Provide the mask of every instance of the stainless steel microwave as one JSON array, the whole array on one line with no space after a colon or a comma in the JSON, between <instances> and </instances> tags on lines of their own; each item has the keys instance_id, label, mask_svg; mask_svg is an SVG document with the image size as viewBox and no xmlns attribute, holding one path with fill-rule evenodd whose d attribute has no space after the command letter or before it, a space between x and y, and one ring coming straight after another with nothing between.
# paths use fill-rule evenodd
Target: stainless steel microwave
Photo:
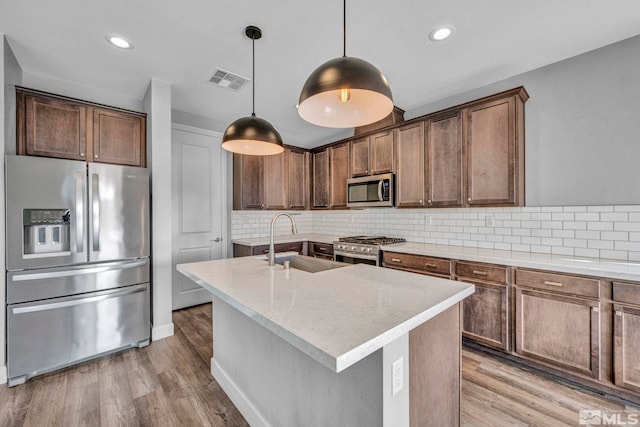
<instances>
[{"instance_id":1,"label":"stainless steel microwave","mask_svg":"<svg viewBox=\"0 0 640 427\"><path fill-rule=\"evenodd\" d=\"M394 173L385 174L347 179L347 207L394 207Z\"/></svg>"}]
</instances>

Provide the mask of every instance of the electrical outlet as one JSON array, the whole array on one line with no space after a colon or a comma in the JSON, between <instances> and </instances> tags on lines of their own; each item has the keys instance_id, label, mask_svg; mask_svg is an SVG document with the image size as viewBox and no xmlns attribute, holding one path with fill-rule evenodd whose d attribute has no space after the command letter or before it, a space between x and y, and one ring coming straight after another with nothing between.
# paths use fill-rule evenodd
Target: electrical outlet
<instances>
[{"instance_id":1,"label":"electrical outlet","mask_svg":"<svg viewBox=\"0 0 640 427\"><path fill-rule=\"evenodd\" d=\"M403 356L393 363L392 368L392 396L394 396L403 389Z\"/></svg>"},{"instance_id":2,"label":"electrical outlet","mask_svg":"<svg viewBox=\"0 0 640 427\"><path fill-rule=\"evenodd\" d=\"M486 216L485 217L485 226L488 227L494 227L494 218L492 215L488 215Z\"/></svg>"}]
</instances>

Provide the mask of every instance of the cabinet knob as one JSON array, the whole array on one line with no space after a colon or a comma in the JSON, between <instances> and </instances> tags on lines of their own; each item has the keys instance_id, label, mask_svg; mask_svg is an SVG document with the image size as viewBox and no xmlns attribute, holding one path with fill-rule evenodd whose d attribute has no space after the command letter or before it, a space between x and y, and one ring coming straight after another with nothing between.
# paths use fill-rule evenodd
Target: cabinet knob
<instances>
[{"instance_id":1,"label":"cabinet knob","mask_svg":"<svg viewBox=\"0 0 640 427\"><path fill-rule=\"evenodd\" d=\"M420 199L419 202L422 206L424 203L422 199Z\"/></svg>"},{"instance_id":2,"label":"cabinet knob","mask_svg":"<svg viewBox=\"0 0 640 427\"><path fill-rule=\"evenodd\" d=\"M96 153L94 156L94 158L98 158L99 157Z\"/></svg>"},{"instance_id":3,"label":"cabinet knob","mask_svg":"<svg viewBox=\"0 0 640 427\"><path fill-rule=\"evenodd\" d=\"M473 200L470 198L468 198L468 202L471 202Z\"/></svg>"},{"instance_id":4,"label":"cabinet knob","mask_svg":"<svg viewBox=\"0 0 640 427\"><path fill-rule=\"evenodd\" d=\"M80 153L80 156L83 157L86 155L84 153Z\"/></svg>"},{"instance_id":5,"label":"cabinet knob","mask_svg":"<svg viewBox=\"0 0 640 427\"><path fill-rule=\"evenodd\" d=\"M264 208L264 204L261 204L261 208Z\"/></svg>"},{"instance_id":6,"label":"cabinet knob","mask_svg":"<svg viewBox=\"0 0 640 427\"><path fill-rule=\"evenodd\" d=\"M365 174L368 174L370 172L367 170L365 170Z\"/></svg>"},{"instance_id":7,"label":"cabinet knob","mask_svg":"<svg viewBox=\"0 0 640 427\"><path fill-rule=\"evenodd\" d=\"M616 316L623 316L623 312L621 311L617 311L615 312Z\"/></svg>"},{"instance_id":8,"label":"cabinet knob","mask_svg":"<svg viewBox=\"0 0 640 427\"><path fill-rule=\"evenodd\" d=\"M433 202L429 199L428 201L427 199L427 203L430 204Z\"/></svg>"},{"instance_id":9,"label":"cabinet knob","mask_svg":"<svg viewBox=\"0 0 640 427\"><path fill-rule=\"evenodd\" d=\"M598 311L599 313L599 308L597 307L592 307L592 311L597 313Z\"/></svg>"}]
</instances>

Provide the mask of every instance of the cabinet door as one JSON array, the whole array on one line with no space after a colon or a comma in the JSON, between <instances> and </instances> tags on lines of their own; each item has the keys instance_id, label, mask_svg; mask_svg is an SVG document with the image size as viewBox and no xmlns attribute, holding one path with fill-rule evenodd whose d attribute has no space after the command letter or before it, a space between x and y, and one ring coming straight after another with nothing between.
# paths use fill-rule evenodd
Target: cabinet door
<instances>
[{"instance_id":1,"label":"cabinet door","mask_svg":"<svg viewBox=\"0 0 640 427\"><path fill-rule=\"evenodd\" d=\"M424 207L425 185L425 172L424 168L425 162L425 144L423 122L412 124L395 130L395 138L397 154L396 179L396 207Z\"/></svg>"},{"instance_id":2,"label":"cabinet door","mask_svg":"<svg viewBox=\"0 0 640 427\"><path fill-rule=\"evenodd\" d=\"M329 175L329 153L327 148L325 150L318 152L312 154L313 172L313 199L312 206L315 208L329 208Z\"/></svg>"},{"instance_id":3,"label":"cabinet door","mask_svg":"<svg viewBox=\"0 0 640 427\"><path fill-rule=\"evenodd\" d=\"M468 121L466 148L467 162L467 201L469 205L517 205L516 194L516 158L515 97L510 97L505 99L489 102L468 108L466 112Z\"/></svg>"},{"instance_id":4,"label":"cabinet door","mask_svg":"<svg viewBox=\"0 0 640 427\"><path fill-rule=\"evenodd\" d=\"M370 151L369 142L369 138L365 137L351 141L351 177L365 176L370 174L369 163Z\"/></svg>"},{"instance_id":5,"label":"cabinet door","mask_svg":"<svg viewBox=\"0 0 640 427\"><path fill-rule=\"evenodd\" d=\"M393 131L388 131L373 135L370 138L370 170L371 174L375 174L390 173L394 171L394 156Z\"/></svg>"},{"instance_id":6,"label":"cabinet door","mask_svg":"<svg viewBox=\"0 0 640 427\"><path fill-rule=\"evenodd\" d=\"M589 300L524 289L516 287L516 352L521 355L553 365L565 370L585 374L597 379L600 377L600 318L599 301Z\"/></svg>"},{"instance_id":7,"label":"cabinet door","mask_svg":"<svg viewBox=\"0 0 640 427\"><path fill-rule=\"evenodd\" d=\"M462 206L463 202L462 193L463 182L462 173L462 114L458 111L455 115L431 120L424 124L428 126L427 137L427 184L428 194L427 203L429 207L453 207Z\"/></svg>"},{"instance_id":8,"label":"cabinet door","mask_svg":"<svg viewBox=\"0 0 640 427\"><path fill-rule=\"evenodd\" d=\"M633 308L620 305L614 305L615 316L614 317L614 381L616 385L638 392L640 392L640 307Z\"/></svg>"},{"instance_id":9,"label":"cabinet door","mask_svg":"<svg viewBox=\"0 0 640 427\"><path fill-rule=\"evenodd\" d=\"M308 154L304 151L291 149L287 149L288 157L288 197L289 209L305 209L307 205L308 183L309 168L308 167Z\"/></svg>"},{"instance_id":10,"label":"cabinet door","mask_svg":"<svg viewBox=\"0 0 640 427\"><path fill-rule=\"evenodd\" d=\"M509 287L505 285L483 283L466 279L459 279L476 285L475 293L462 302L463 323L462 336L482 344L505 351L509 351Z\"/></svg>"},{"instance_id":11,"label":"cabinet door","mask_svg":"<svg viewBox=\"0 0 640 427\"><path fill-rule=\"evenodd\" d=\"M144 118L130 114L95 108L93 112L93 161L98 162L134 166L145 166L145 122Z\"/></svg>"},{"instance_id":12,"label":"cabinet door","mask_svg":"<svg viewBox=\"0 0 640 427\"><path fill-rule=\"evenodd\" d=\"M241 155L237 155L240 161L240 170L238 171L240 175L238 182L239 186L241 204L240 209L262 209L265 207L264 202L264 157L260 156ZM236 180L234 179L234 188L236 185ZM234 169L234 178L236 172Z\"/></svg>"},{"instance_id":13,"label":"cabinet door","mask_svg":"<svg viewBox=\"0 0 640 427\"><path fill-rule=\"evenodd\" d=\"M26 154L30 155L61 158L76 160L86 160L86 145L87 107L65 101L44 97L24 95L24 110L18 107L18 123L24 123L25 134L24 141Z\"/></svg>"},{"instance_id":14,"label":"cabinet door","mask_svg":"<svg viewBox=\"0 0 640 427\"><path fill-rule=\"evenodd\" d=\"M349 143L343 143L329 148L330 160L330 180L331 184L330 195L330 208L347 208L347 180L349 176Z\"/></svg>"},{"instance_id":15,"label":"cabinet door","mask_svg":"<svg viewBox=\"0 0 640 427\"><path fill-rule=\"evenodd\" d=\"M278 209L280 210L288 208L288 190L287 167L287 158L286 153L284 153L264 157L264 199L265 209Z\"/></svg>"}]
</instances>

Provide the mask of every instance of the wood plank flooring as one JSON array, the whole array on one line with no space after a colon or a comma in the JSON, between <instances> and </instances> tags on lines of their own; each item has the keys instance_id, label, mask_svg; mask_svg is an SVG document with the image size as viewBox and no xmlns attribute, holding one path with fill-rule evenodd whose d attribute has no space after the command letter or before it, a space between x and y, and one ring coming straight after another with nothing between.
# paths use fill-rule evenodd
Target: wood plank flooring
<instances>
[{"instance_id":1,"label":"wood plank flooring","mask_svg":"<svg viewBox=\"0 0 640 427\"><path fill-rule=\"evenodd\" d=\"M207 304L174 312L175 336L157 341L143 349L134 349L108 356L30 380L26 384L14 387L0 386L0 422L2 426L202 426L224 427L248 425L208 371L212 350L211 305ZM469 350L463 350L462 426L577 426L579 409L624 410L625 405L588 392L571 388L517 367Z\"/></svg>"}]
</instances>

